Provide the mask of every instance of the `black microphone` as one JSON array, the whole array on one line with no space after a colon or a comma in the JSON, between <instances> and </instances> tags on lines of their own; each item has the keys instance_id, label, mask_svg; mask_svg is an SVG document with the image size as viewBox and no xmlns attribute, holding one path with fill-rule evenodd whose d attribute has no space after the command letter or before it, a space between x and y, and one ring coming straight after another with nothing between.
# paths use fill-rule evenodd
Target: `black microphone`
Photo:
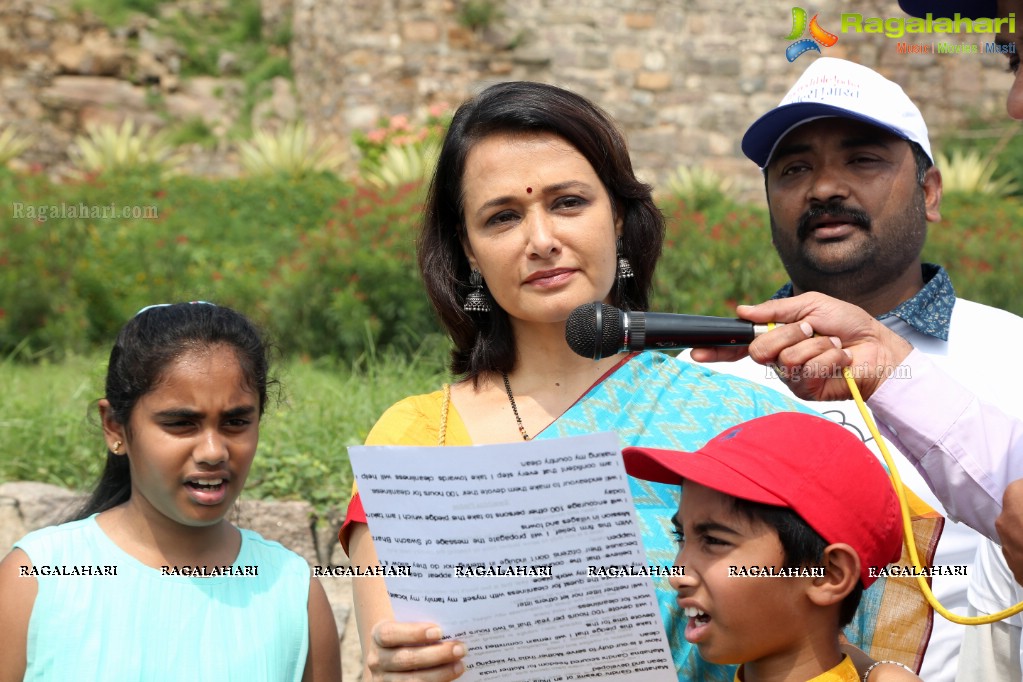
<instances>
[{"instance_id":1,"label":"black microphone","mask_svg":"<svg viewBox=\"0 0 1023 682\"><path fill-rule=\"evenodd\" d=\"M597 360L620 352L652 349L671 350L696 347L746 345L771 328L767 325L758 325L746 320L682 314L626 312L606 304L595 302L580 306L571 313L566 324L566 341L573 351L582 356Z\"/></svg>"}]
</instances>

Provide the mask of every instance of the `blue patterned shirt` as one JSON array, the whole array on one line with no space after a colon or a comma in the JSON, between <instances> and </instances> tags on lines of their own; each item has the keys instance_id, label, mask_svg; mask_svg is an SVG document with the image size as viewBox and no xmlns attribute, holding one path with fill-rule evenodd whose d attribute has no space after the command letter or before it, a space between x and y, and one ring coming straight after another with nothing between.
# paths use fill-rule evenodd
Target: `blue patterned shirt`
<instances>
[{"instance_id":1,"label":"blue patterned shirt","mask_svg":"<svg viewBox=\"0 0 1023 682\"><path fill-rule=\"evenodd\" d=\"M880 321L892 316L901 319L917 331L947 342L952 311L956 300L955 292L948 273L941 266L925 262L922 266L922 272L925 284L913 297L903 302L890 311L878 317ZM770 298L775 299L793 297L793 286L789 281Z\"/></svg>"}]
</instances>

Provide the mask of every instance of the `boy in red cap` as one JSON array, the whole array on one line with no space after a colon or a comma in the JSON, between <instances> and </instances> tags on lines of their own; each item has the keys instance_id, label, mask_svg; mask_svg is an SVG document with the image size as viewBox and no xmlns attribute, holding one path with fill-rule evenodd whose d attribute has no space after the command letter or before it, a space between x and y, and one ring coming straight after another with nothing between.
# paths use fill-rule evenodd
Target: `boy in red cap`
<instances>
[{"instance_id":1,"label":"boy in red cap","mask_svg":"<svg viewBox=\"0 0 1023 682\"><path fill-rule=\"evenodd\" d=\"M681 547L676 561L685 574L669 579L687 616L686 640L697 645L702 657L713 663L742 663L735 679L747 682L827 680L855 682L861 679L849 657L841 654L839 632L852 618L864 590L875 581L878 570L899 559L903 535L898 501L884 468L858 438L830 420L801 413L780 413L751 420L726 430L694 453L633 447L623 449L626 471L637 478L665 483L681 483L684 490L678 512L672 519ZM884 680L920 680L910 669L890 665L883 667ZM867 672L862 679L872 682L883 677Z\"/></svg>"}]
</instances>

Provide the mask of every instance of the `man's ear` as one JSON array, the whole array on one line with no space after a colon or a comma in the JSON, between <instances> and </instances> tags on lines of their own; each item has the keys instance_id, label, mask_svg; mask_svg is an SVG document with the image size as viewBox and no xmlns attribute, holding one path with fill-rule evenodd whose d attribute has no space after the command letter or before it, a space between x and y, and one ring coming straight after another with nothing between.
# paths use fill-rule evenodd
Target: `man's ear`
<instances>
[{"instance_id":1,"label":"man's ear","mask_svg":"<svg viewBox=\"0 0 1023 682\"><path fill-rule=\"evenodd\" d=\"M98 401L98 407L105 439L107 444L108 450L117 454L124 454L123 448L127 443L126 429L114 419L112 409L108 400L104 398Z\"/></svg>"},{"instance_id":2,"label":"man's ear","mask_svg":"<svg viewBox=\"0 0 1023 682\"><path fill-rule=\"evenodd\" d=\"M926 219L930 222L937 222L941 220L940 207L943 192L941 172L936 166L932 166L925 173L923 186L923 190L925 195L925 207Z\"/></svg>"},{"instance_id":3,"label":"man's ear","mask_svg":"<svg viewBox=\"0 0 1023 682\"><path fill-rule=\"evenodd\" d=\"M861 562L856 552L850 545L843 543L836 543L828 546L823 553L824 576L813 578L807 589L808 596L813 603L819 606L828 606L839 604L846 596L852 592L860 578Z\"/></svg>"}]
</instances>

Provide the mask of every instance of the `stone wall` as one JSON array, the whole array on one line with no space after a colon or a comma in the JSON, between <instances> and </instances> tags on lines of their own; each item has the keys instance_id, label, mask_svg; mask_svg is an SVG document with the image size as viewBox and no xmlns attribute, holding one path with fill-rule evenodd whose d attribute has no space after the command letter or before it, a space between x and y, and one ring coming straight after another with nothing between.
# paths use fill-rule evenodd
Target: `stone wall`
<instances>
[{"instance_id":1,"label":"stone wall","mask_svg":"<svg viewBox=\"0 0 1023 682\"><path fill-rule=\"evenodd\" d=\"M507 79L545 80L573 89L600 103L619 120L630 141L637 167L648 180L661 180L678 164L701 165L754 180L757 172L739 151L739 140L747 124L776 103L814 55L806 55L789 64L783 54L791 24L792 3L722 0L495 0L503 17L475 31L458 23L464 0L262 0L265 29L272 32L291 16L294 83L273 82L272 98L256 109L257 125L304 115L320 129L344 135L374 127L380 116L425 112L432 103L455 104L488 84ZM158 126L197 115L222 134L238 114L239 81L226 59L221 77L180 79L180 53L153 29L158 19L142 18L127 27L110 29L69 13L70 0L7 0L0 8L0 121L39 132L31 160L50 167L63 159L72 136L91 121L117 122L127 117ZM957 129L974 114L987 116L1004 129L1003 101L1010 81L1003 55L909 55L896 52L897 39L844 33L824 54L857 60L899 81L922 108L936 138ZM806 9L819 12L823 27L837 32L841 12L853 8L867 16L900 16L895 0L866 0L856 3L822 0ZM215 174L235 172L230 144L225 141L217 150L194 151L193 171ZM152 109L153 95L160 95L161 116ZM978 43L991 37L963 36L963 41ZM190 0L195 7L218 0Z\"/></svg>"},{"instance_id":2,"label":"stone wall","mask_svg":"<svg viewBox=\"0 0 1023 682\"><path fill-rule=\"evenodd\" d=\"M804 56L789 64L784 56L793 3L728 0L528 0L500 3L505 19L474 33L457 24L459 3L446 0L347 0L340 2L294 0L292 58L305 115L340 134L373 125L379 116L422 110L436 102L455 103L492 82L511 79L545 80L578 91L608 109L627 131L636 165L649 179L661 178L678 164L703 165L724 172L740 172L753 179L757 173L740 152L739 141L747 125L777 102L814 56ZM896 40L876 35L845 35L823 54L861 62L900 82L922 109L936 136L955 129L975 112L1003 119L1004 98L1010 82L1004 55L899 55ZM837 32L840 12L849 10L853 3L824 0L807 9L820 11L821 26ZM900 16L895 0L869 0L854 5L865 16Z\"/></svg>"}]
</instances>

